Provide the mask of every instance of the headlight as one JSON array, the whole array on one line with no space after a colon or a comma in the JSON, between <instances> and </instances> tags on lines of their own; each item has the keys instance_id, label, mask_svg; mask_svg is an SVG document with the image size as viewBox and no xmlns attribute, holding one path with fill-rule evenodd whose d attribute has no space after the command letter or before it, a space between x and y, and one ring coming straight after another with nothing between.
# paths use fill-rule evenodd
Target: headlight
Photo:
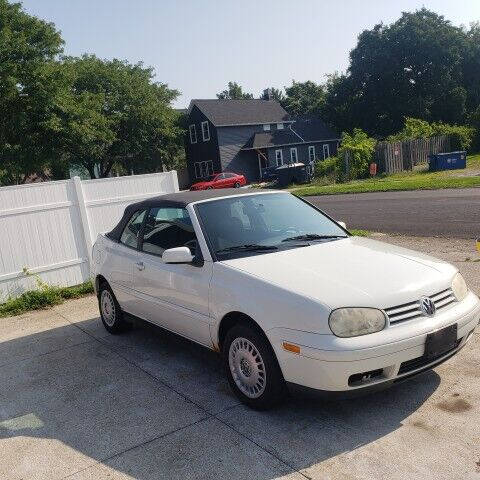
<instances>
[{"instance_id":1,"label":"headlight","mask_svg":"<svg viewBox=\"0 0 480 480\"><path fill-rule=\"evenodd\" d=\"M468 288L465 281L463 277L460 273L457 273L453 279L451 288L457 300L460 301L464 299L467 295L468 291Z\"/></svg>"},{"instance_id":2,"label":"headlight","mask_svg":"<svg viewBox=\"0 0 480 480\"><path fill-rule=\"evenodd\" d=\"M378 309L368 308L340 308L331 312L329 319L329 325L332 332L339 337L351 337L364 335L376 332L381 330L385 327L386 319L384 313Z\"/></svg>"}]
</instances>

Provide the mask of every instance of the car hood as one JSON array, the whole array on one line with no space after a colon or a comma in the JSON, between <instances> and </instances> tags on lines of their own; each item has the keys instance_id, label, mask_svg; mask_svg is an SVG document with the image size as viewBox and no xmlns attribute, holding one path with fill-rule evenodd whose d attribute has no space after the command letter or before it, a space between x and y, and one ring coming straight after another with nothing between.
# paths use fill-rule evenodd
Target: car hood
<instances>
[{"instance_id":1,"label":"car hood","mask_svg":"<svg viewBox=\"0 0 480 480\"><path fill-rule=\"evenodd\" d=\"M370 239L358 237L348 238L318 243L310 246L222 261L224 265L241 271L288 290L308 297L320 302L333 309L345 306L360 306L386 308L417 300L422 295L431 295L450 287L452 279L457 269L445 262L417 252Z\"/></svg>"}]
</instances>

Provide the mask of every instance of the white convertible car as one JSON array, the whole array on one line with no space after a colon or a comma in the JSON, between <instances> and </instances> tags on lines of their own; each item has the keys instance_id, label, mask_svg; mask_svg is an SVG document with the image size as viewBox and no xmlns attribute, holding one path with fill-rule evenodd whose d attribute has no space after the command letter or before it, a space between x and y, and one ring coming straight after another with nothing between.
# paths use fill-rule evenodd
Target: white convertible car
<instances>
[{"instance_id":1,"label":"white convertible car","mask_svg":"<svg viewBox=\"0 0 480 480\"><path fill-rule=\"evenodd\" d=\"M130 205L119 224L109 233L99 236L93 248L94 275L102 322L109 333L121 332L128 323L126 314L142 318L221 353L229 383L240 400L254 408L268 408L283 398L289 388L333 394L359 393L385 387L433 367L453 356L469 341L480 318L480 300L468 288L456 268L443 261L412 251L365 238L351 236L342 223L336 222L309 203L286 192L231 189L169 194Z\"/></svg>"}]
</instances>

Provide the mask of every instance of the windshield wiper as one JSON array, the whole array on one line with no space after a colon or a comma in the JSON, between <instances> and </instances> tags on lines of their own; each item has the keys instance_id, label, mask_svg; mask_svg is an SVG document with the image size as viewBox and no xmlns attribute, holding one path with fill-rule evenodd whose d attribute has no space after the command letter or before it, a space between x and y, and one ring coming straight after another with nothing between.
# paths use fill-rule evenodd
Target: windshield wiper
<instances>
[{"instance_id":1,"label":"windshield wiper","mask_svg":"<svg viewBox=\"0 0 480 480\"><path fill-rule=\"evenodd\" d=\"M322 235L311 233L307 233L309 234L300 235L286 238L282 240L282 242L291 241L306 240L304 241L319 240L327 239L342 238L348 238L344 235Z\"/></svg>"},{"instance_id":2,"label":"windshield wiper","mask_svg":"<svg viewBox=\"0 0 480 480\"><path fill-rule=\"evenodd\" d=\"M221 249L216 251L216 253L223 253L239 251L258 251L277 250L278 248L277 246L271 245L249 244L243 244L245 245L241 245L233 246Z\"/></svg>"}]
</instances>

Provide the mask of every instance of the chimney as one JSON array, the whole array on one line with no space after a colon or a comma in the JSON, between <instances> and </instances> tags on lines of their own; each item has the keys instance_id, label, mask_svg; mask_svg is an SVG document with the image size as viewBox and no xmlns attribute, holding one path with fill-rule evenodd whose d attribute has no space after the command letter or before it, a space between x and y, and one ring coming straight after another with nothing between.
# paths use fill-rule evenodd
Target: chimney
<instances>
[{"instance_id":1,"label":"chimney","mask_svg":"<svg viewBox=\"0 0 480 480\"><path fill-rule=\"evenodd\" d=\"M273 98L272 92L271 88L268 88L264 90L263 94L264 98L268 100L272 100Z\"/></svg>"}]
</instances>

